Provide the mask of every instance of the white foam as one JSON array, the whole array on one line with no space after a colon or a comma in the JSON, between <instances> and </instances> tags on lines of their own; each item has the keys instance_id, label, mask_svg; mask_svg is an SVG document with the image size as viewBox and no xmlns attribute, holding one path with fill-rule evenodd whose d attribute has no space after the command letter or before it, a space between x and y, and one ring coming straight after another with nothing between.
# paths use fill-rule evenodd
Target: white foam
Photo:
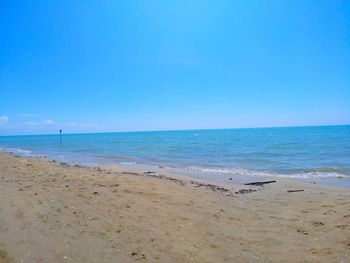
<instances>
[{"instance_id":1,"label":"white foam","mask_svg":"<svg viewBox=\"0 0 350 263\"><path fill-rule=\"evenodd\" d=\"M335 178L348 177L348 175L340 173L334 172L306 172L302 173L285 174L277 174L277 176L281 177L298 178L302 178L306 179L311 178Z\"/></svg>"},{"instance_id":2,"label":"white foam","mask_svg":"<svg viewBox=\"0 0 350 263\"><path fill-rule=\"evenodd\" d=\"M18 148L6 148L2 149L3 151L17 154L28 156L32 154L32 151Z\"/></svg>"},{"instance_id":3,"label":"white foam","mask_svg":"<svg viewBox=\"0 0 350 263\"><path fill-rule=\"evenodd\" d=\"M133 166L137 165L137 162L120 162L120 165L127 166Z\"/></svg>"},{"instance_id":4,"label":"white foam","mask_svg":"<svg viewBox=\"0 0 350 263\"><path fill-rule=\"evenodd\" d=\"M250 170L242 168L211 168L193 167L189 167L185 169L190 172L202 172L207 173L226 174L246 175L258 175L271 176L272 174L268 172L262 171L258 171Z\"/></svg>"},{"instance_id":5,"label":"white foam","mask_svg":"<svg viewBox=\"0 0 350 263\"><path fill-rule=\"evenodd\" d=\"M243 168L213 168L191 167L187 167L185 170L189 172L198 173L218 174L225 175L253 176L273 177L300 178L308 179L309 178L331 178L348 177L350 176L340 172L321 171L301 172L288 173L284 173L269 171L250 170Z\"/></svg>"}]
</instances>

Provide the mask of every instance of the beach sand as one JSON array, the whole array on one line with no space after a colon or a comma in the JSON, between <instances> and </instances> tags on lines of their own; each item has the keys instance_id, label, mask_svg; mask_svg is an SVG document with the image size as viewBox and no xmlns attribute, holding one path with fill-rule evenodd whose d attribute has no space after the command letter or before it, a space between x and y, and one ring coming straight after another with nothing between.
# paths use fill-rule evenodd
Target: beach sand
<instances>
[{"instance_id":1,"label":"beach sand","mask_svg":"<svg viewBox=\"0 0 350 263\"><path fill-rule=\"evenodd\" d=\"M264 187L250 187L259 191L243 194L235 194L240 190L248 187L236 185L228 191L204 184L190 183L190 180L159 178L159 175L117 171L62 165L49 160L17 157L6 153L0 153L0 262L201 262L350 262L350 190L290 180L278 179L276 183L269 184ZM304 192L287 193L287 189L304 189Z\"/></svg>"}]
</instances>

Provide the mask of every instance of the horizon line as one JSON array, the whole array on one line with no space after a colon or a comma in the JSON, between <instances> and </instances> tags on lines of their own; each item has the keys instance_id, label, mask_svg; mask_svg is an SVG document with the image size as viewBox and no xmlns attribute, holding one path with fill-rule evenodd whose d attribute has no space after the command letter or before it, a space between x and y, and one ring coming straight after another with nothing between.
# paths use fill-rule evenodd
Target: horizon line
<instances>
[{"instance_id":1,"label":"horizon line","mask_svg":"<svg viewBox=\"0 0 350 263\"><path fill-rule=\"evenodd\" d=\"M262 129L283 128L293 128L314 127L322 127L343 126L350 126L350 122L349 124L336 124L314 125L303 125L281 126L272 126L250 127L246 127L224 128L210 128L188 129L176 129L154 130L144 130L122 131L116 131L96 132L92 132L68 133L64 133L62 132L62 135L72 135L91 134L95 134L116 133L133 133L154 132L161 132L182 131L195 131L216 130L224 130L245 129ZM0 137L5 137L26 136L43 136L56 135L60 135L60 129L58 129L57 133L34 134L21 134L5 135L1 135L0 133Z\"/></svg>"}]
</instances>

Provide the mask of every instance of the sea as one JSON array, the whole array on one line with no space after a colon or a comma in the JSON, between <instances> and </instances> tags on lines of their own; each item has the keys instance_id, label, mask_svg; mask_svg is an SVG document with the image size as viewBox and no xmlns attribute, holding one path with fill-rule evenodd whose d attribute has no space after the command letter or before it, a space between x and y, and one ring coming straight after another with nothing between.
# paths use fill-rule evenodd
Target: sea
<instances>
[{"instance_id":1,"label":"sea","mask_svg":"<svg viewBox=\"0 0 350 263\"><path fill-rule=\"evenodd\" d=\"M29 157L47 157L60 162L73 163L89 166L97 166L107 164L116 164L123 167L143 171L148 171L188 175L197 178L219 182L245 182L267 178L293 178L316 183L321 183L346 187L350 187L350 124L340 126L321 126L299 127L226 129L131 132L68 134L62 134L61 139L59 134L19 136L0 136L0 150L14 153Z\"/></svg>"}]
</instances>

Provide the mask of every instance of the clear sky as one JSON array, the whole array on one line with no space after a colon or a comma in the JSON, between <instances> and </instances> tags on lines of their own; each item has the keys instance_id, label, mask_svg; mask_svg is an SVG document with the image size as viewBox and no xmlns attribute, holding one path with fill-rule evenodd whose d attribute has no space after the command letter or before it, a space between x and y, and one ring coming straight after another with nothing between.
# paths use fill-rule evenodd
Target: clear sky
<instances>
[{"instance_id":1,"label":"clear sky","mask_svg":"<svg viewBox=\"0 0 350 263\"><path fill-rule=\"evenodd\" d=\"M199 0L195 1L137 0L95 0L73 1L66 0L34 1L18 1L0 1L0 134L55 133L61 127L66 132L87 132L211 128L344 124L350 124L350 1L295 0L287 1L241 1Z\"/></svg>"}]
</instances>

